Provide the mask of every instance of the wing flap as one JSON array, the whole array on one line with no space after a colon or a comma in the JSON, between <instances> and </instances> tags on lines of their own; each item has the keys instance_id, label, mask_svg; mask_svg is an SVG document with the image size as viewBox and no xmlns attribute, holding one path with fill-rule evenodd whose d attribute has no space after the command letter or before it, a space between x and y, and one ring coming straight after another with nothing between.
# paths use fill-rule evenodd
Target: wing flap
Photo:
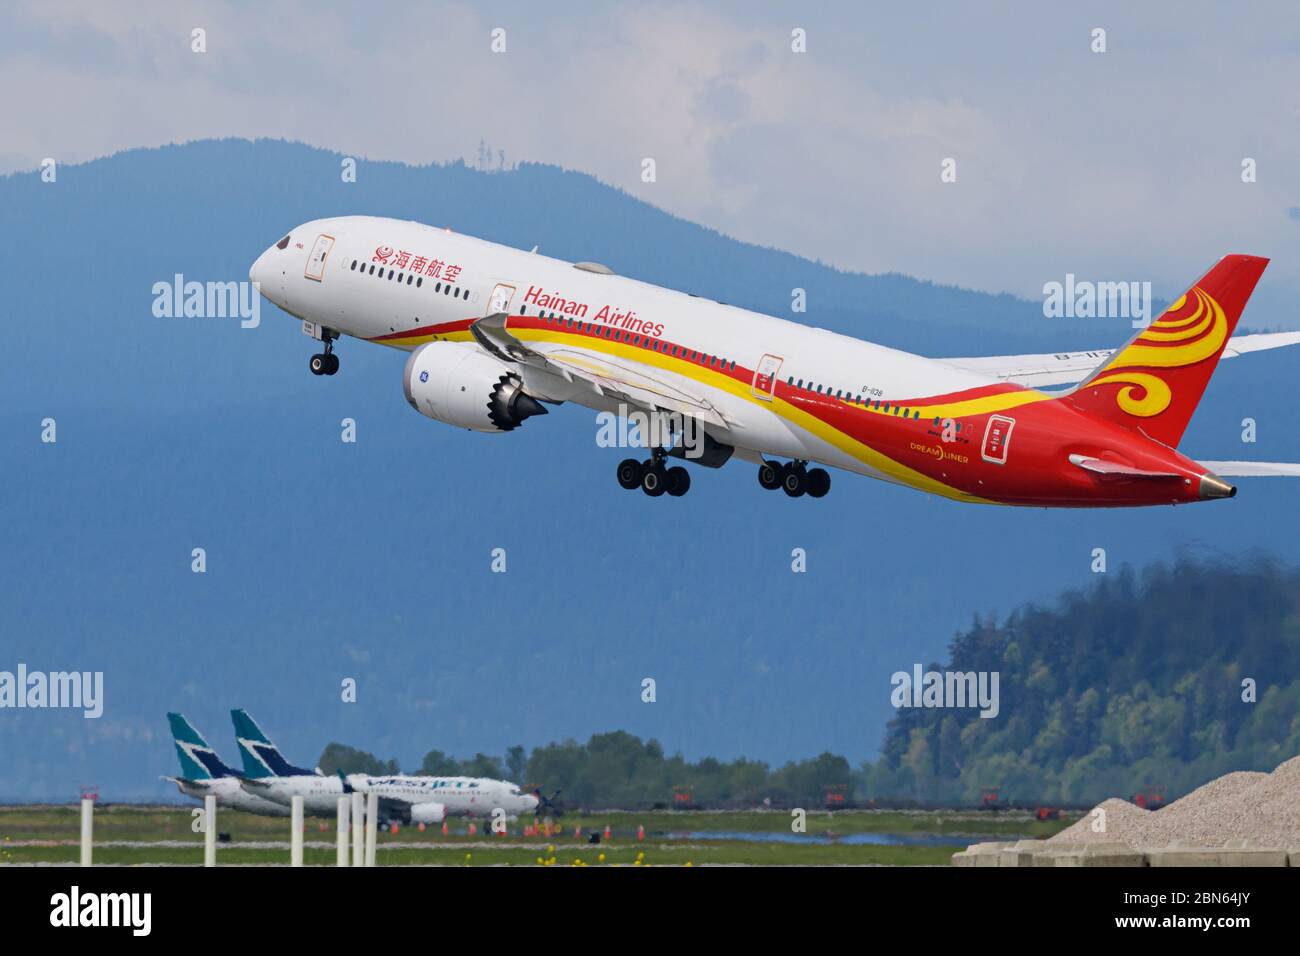
<instances>
[{"instance_id":1,"label":"wing flap","mask_svg":"<svg viewBox=\"0 0 1300 956\"><path fill-rule=\"evenodd\" d=\"M583 351L566 348L555 348L542 351L530 347L511 334L507 328L508 315L496 313L473 322L470 329L477 342L487 351L503 361L523 364L557 374L569 382L580 381L602 397L610 397L651 412L668 411L694 418L705 424L727 427L726 419L704 399L611 359Z\"/></svg>"}]
</instances>

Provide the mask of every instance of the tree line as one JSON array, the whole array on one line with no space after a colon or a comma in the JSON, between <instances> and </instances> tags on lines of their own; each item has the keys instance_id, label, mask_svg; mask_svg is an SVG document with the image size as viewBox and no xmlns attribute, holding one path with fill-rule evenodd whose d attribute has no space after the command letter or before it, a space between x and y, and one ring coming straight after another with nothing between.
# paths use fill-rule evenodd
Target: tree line
<instances>
[{"instance_id":1,"label":"tree line","mask_svg":"<svg viewBox=\"0 0 1300 956\"><path fill-rule=\"evenodd\" d=\"M878 759L852 766L846 757L829 753L775 767L755 759L689 761L624 731L595 734L585 743L568 740L535 748L512 747L502 756L479 753L462 760L432 749L414 771L421 774L487 776L563 792L565 803L589 808L720 807L856 805L977 805L992 792L1000 803L1089 806L1110 796L1157 793L1170 800L1232 769L1268 770L1300 752L1300 573L1259 557L1234 566L1186 560L1100 576L1090 588L1066 592L1051 606L1026 605L1000 622L978 618L949 644L948 661L927 666L935 671L998 672L1000 700L996 718L982 719L975 708L900 708L888 724ZM397 762L332 742L319 759L324 772L396 773Z\"/></svg>"}]
</instances>

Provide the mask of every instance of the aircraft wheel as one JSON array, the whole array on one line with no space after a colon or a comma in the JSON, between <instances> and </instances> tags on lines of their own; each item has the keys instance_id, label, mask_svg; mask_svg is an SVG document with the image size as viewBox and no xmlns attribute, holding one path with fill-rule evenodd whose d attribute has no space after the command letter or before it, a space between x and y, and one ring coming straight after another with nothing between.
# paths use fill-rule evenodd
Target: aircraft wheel
<instances>
[{"instance_id":1,"label":"aircraft wheel","mask_svg":"<svg viewBox=\"0 0 1300 956\"><path fill-rule=\"evenodd\" d=\"M642 490L649 496L654 497L662 496L667 491L667 478L664 468L659 464L653 461L648 461L643 466L643 473L641 481Z\"/></svg>"},{"instance_id":2,"label":"aircraft wheel","mask_svg":"<svg viewBox=\"0 0 1300 956\"><path fill-rule=\"evenodd\" d=\"M622 461L619 465L617 471L617 479L621 487L628 490L633 490L641 486L644 469L643 464L635 459L628 458Z\"/></svg>"},{"instance_id":3,"label":"aircraft wheel","mask_svg":"<svg viewBox=\"0 0 1300 956\"><path fill-rule=\"evenodd\" d=\"M325 355L325 365L324 374L332 376L339 370L340 362L338 354L331 352Z\"/></svg>"},{"instance_id":4,"label":"aircraft wheel","mask_svg":"<svg viewBox=\"0 0 1300 956\"><path fill-rule=\"evenodd\" d=\"M820 468L815 468L807 472L807 493L814 498L822 498L829 492L831 484L831 479L828 472Z\"/></svg>"},{"instance_id":5,"label":"aircraft wheel","mask_svg":"<svg viewBox=\"0 0 1300 956\"><path fill-rule=\"evenodd\" d=\"M691 480L688 470L680 466L674 466L666 471L667 483L667 493L674 497L681 497L689 491Z\"/></svg>"},{"instance_id":6,"label":"aircraft wheel","mask_svg":"<svg viewBox=\"0 0 1300 956\"><path fill-rule=\"evenodd\" d=\"M763 489L774 490L781 486L782 480L781 464L765 460L758 468L758 480Z\"/></svg>"},{"instance_id":7,"label":"aircraft wheel","mask_svg":"<svg viewBox=\"0 0 1300 956\"><path fill-rule=\"evenodd\" d=\"M317 376L326 374L327 362L328 356L324 353L319 353L311 356L309 366L312 373Z\"/></svg>"},{"instance_id":8,"label":"aircraft wheel","mask_svg":"<svg viewBox=\"0 0 1300 956\"><path fill-rule=\"evenodd\" d=\"M791 464L784 467L782 478L782 488L789 497L798 497L804 495L807 489L807 475L802 467Z\"/></svg>"}]
</instances>

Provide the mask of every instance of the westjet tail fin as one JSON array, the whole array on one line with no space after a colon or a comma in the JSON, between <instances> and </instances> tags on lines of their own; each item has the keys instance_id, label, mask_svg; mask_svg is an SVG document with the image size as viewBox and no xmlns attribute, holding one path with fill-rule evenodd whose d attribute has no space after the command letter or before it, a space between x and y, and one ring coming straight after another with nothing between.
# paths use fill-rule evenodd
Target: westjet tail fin
<instances>
[{"instance_id":1,"label":"westjet tail fin","mask_svg":"<svg viewBox=\"0 0 1300 956\"><path fill-rule=\"evenodd\" d=\"M1085 413L1131 428L1171 447L1177 447L1247 303L1269 260L1247 255L1226 255L1156 320L1109 359L1096 372L1065 399Z\"/></svg>"},{"instance_id":2,"label":"westjet tail fin","mask_svg":"<svg viewBox=\"0 0 1300 956\"><path fill-rule=\"evenodd\" d=\"M247 712L241 709L233 709L231 715L245 776L251 779L282 776L314 775L315 771L295 766L289 763Z\"/></svg>"},{"instance_id":3,"label":"westjet tail fin","mask_svg":"<svg viewBox=\"0 0 1300 956\"><path fill-rule=\"evenodd\" d=\"M167 714L181 768L181 778L190 781L202 781L234 776L236 772L220 760L216 753L184 716L178 713Z\"/></svg>"}]
</instances>

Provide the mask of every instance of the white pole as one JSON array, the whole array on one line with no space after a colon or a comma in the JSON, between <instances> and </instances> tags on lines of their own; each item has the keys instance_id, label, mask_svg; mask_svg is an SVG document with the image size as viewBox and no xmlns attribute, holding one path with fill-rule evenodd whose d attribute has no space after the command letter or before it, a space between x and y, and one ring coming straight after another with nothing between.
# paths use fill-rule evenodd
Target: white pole
<instances>
[{"instance_id":1,"label":"white pole","mask_svg":"<svg viewBox=\"0 0 1300 956\"><path fill-rule=\"evenodd\" d=\"M349 821L350 799L346 796L339 796L337 803L337 866L346 867L349 863Z\"/></svg>"},{"instance_id":2,"label":"white pole","mask_svg":"<svg viewBox=\"0 0 1300 956\"><path fill-rule=\"evenodd\" d=\"M354 791L351 796L351 823L350 827L352 838L352 867L362 867L364 863L363 832L364 816L364 798L362 794Z\"/></svg>"},{"instance_id":3,"label":"white pole","mask_svg":"<svg viewBox=\"0 0 1300 956\"><path fill-rule=\"evenodd\" d=\"M291 804L291 867L303 867L304 817L304 800L301 794L292 795Z\"/></svg>"},{"instance_id":4,"label":"white pole","mask_svg":"<svg viewBox=\"0 0 1300 956\"><path fill-rule=\"evenodd\" d=\"M94 799L83 797L81 801L81 835L80 866L87 867L92 866L92 848Z\"/></svg>"},{"instance_id":5,"label":"white pole","mask_svg":"<svg viewBox=\"0 0 1300 956\"><path fill-rule=\"evenodd\" d=\"M204 796L204 867L212 867L216 866L217 797L211 793Z\"/></svg>"},{"instance_id":6,"label":"white pole","mask_svg":"<svg viewBox=\"0 0 1300 956\"><path fill-rule=\"evenodd\" d=\"M365 866L374 867L376 863L376 849L378 826L378 797L377 793L372 792L367 795L366 820L366 834Z\"/></svg>"}]
</instances>

